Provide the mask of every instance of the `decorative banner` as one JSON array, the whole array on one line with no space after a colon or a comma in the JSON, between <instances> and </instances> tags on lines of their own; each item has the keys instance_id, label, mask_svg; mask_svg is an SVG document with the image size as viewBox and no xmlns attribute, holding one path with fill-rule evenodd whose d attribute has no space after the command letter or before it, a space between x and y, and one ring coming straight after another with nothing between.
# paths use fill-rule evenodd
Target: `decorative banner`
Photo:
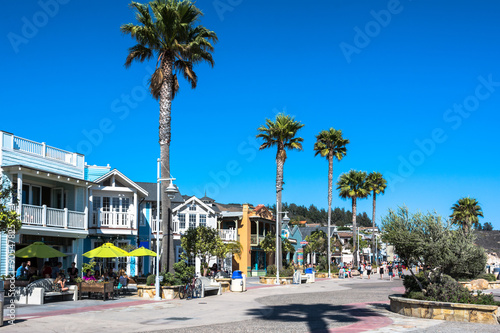
<instances>
[{"instance_id":1,"label":"decorative banner","mask_svg":"<svg viewBox=\"0 0 500 333\"><path fill-rule=\"evenodd\" d=\"M309 243L306 241L301 241L300 244L302 245L306 245Z\"/></svg>"},{"instance_id":2,"label":"decorative banner","mask_svg":"<svg viewBox=\"0 0 500 333\"><path fill-rule=\"evenodd\" d=\"M281 232L281 237L284 239L288 239L289 237L289 231L287 229L283 229Z\"/></svg>"},{"instance_id":3,"label":"decorative banner","mask_svg":"<svg viewBox=\"0 0 500 333\"><path fill-rule=\"evenodd\" d=\"M303 265L303 250L304 249L300 248L298 249L297 250L297 261L298 265Z\"/></svg>"}]
</instances>

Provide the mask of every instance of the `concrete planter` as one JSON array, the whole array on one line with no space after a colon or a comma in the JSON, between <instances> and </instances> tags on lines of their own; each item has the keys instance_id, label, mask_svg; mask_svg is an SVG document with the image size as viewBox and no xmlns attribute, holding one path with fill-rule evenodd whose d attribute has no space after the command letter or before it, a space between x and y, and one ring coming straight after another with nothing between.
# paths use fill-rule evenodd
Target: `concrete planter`
<instances>
[{"instance_id":1,"label":"concrete planter","mask_svg":"<svg viewBox=\"0 0 500 333\"><path fill-rule=\"evenodd\" d=\"M402 315L420 318L465 322L479 323L497 325L499 324L499 316L498 306L488 305L479 305L455 303L424 301L411 299L400 297L394 297L390 296L390 307L391 311Z\"/></svg>"},{"instance_id":2,"label":"concrete planter","mask_svg":"<svg viewBox=\"0 0 500 333\"><path fill-rule=\"evenodd\" d=\"M259 276L259 282L262 284L268 284L272 285L276 284L276 277L265 277L261 276L260 278ZM280 277L279 280L280 280L280 284L292 284L293 282L293 277Z\"/></svg>"},{"instance_id":3,"label":"concrete planter","mask_svg":"<svg viewBox=\"0 0 500 333\"><path fill-rule=\"evenodd\" d=\"M183 286L182 285L178 285L176 286L166 286L160 287L162 295L161 294L162 299L173 299L178 297L179 291ZM156 290L155 286L149 286L141 284L137 285L138 296L144 298L149 299L153 299L156 295Z\"/></svg>"},{"instance_id":4,"label":"concrete planter","mask_svg":"<svg viewBox=\"0 0 500 333\"><path fill-rule=\"evenodd\" d=\"M488 281L488 287L484 288L487 289L500 289L500 281L494 281L492 282ZM480 290L482 289L473 288L471 282L459 282L460 284L469 290Z\"/></svg>"}]
</instances>

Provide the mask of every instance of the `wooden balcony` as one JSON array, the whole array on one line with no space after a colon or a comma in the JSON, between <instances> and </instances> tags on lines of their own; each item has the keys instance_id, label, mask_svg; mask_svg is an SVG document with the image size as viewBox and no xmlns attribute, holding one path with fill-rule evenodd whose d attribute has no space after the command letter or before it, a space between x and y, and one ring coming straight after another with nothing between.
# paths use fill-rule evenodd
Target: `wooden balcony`
<instances>
[{"instance_id":1,"label":"wooden balcony","mask_svg":"<svg viewBox=\"0 0 500 333\"><path fill-rule=\"evenodd\" d=\"M259 246L259 245L263 239L264 241L265 236L263 235L251 234L250 239L251 246Z\"/></svg>"},{"instance_id":2,"label":"wooden balcony","mask_svg":"<svg viewBox=\"0 0 500 333\"><path fill-rule=\"evenodd\" d=\"M136 229L137 227L135 219L135 214L128 212L115 212L103 211L101 207L101 209L93 212L93 226L98 228L115 229Z\"/></svg>"},{"instance_id":3,"label":"wooden balcony","mask_svg":"<svg viewBox=\"0 0 500 333\"><path fill-rule=\"evenodd\" d=\"M12 209L18 212L22 221L23 225L35 226L50 227L69 229L74 229L87 230L86 213L82 212L71 211L66 208L62 209L50 208L45 205L39 206L24 204L19 205L11 205Z\"/></svg>"},{"instance_id":4,"label":"wooden balcony","mask_svg":"<svg viewBox=\"0 0 500 333\"><path fill-rule=\"evenodd\" d=\"M151 221L151 229L153 234L156 235L157 229L157 222L156 218L153 218ZM173 233L179 233L179 223L176 221L172 221L173 231ZM163 232L163 224L161 218L159 221L159 232L162 236Z\"/></svg>"}]
</instances>

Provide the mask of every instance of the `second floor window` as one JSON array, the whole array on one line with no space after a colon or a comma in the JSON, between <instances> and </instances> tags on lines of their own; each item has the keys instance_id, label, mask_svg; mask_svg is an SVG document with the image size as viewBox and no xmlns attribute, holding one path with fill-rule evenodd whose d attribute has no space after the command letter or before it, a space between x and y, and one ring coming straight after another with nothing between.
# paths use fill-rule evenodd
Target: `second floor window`
<instances>
[{"instance_id":1,"label":"second floor window","mask_svg":"<svg viewBox=\"0 0 500 333\"><path fill-rule=\"evenodd\" d=\"M200 217L199 225L202 226L206 226L206 216L208 215L204 214L201 214Z\"/></svg>"},{"instance_id":2,"label":"second floor window","mask_svg":"<svg viewBox=\"0 0 500 333\"><path fill-rule=\"evenodd\" d=\"M179 214L179 229L185 229L186 227L186 223L185 214Z\"/></svg>"},{"instance_id":3,"label":"second floor window","mask_svg":"<svg viewBox=\"0 0 500 333\"><path fill-rule=\"evenodd\" d=\"M196 214L189 214L189 228L196 228Z\"/></svg>"},{"instance_id":4,"label":"second floor window","mask_svg":"<svg viewBox=\"0 0 500 333\"><path fill-rule=\"evenodd\" d=\"M196 211L196 206L193 202L190 206L189 204L189 210L192 211Z\"/></svg>"}]
</instances>

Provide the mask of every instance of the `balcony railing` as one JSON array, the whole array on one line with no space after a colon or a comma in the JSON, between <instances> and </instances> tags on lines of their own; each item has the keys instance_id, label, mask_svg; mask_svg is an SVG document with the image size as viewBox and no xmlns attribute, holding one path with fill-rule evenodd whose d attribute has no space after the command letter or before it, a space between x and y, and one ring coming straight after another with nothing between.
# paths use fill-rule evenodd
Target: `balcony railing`
<instances>
[{"instance_id":1,"label":"balcony railing","mask_svg":"<svg viewBox=\"0 0 500 333\"><path fill-rule=\"evenodd\" d=\"M93 213L98 216L96 216L96 220L98 221L97 226L99 228L110 228L131 229L136 229L135 219L135 215L133 213L125 212L114 212L102 211L102 209Z\"/></svg>"},{"instance_id":2,"label":"balcony railing","mask_svg":"<svg viewBox=\"0 0 500 333\"><path fill-rule=\"evenodd\" d=\"M219 231L219 236L221 237L222 241L236 241L237 239L237 230L233 229L222 229L220 230Z\"/></svg>"},{"instance_id":3,"label":"balcony railing","mask_svg":"<svg viewBox=\"0 0 500 333\"><path fill-rule=\"evenodd\" d=\"M83 167L84 163L84 156L80 154L70 152L54 147L48 146L44 143L40 143L19 137L16 136L9 133L1 132L2 137L0 141L2 142L2 148L4 148L21 151L40 156L40 157L52 159L79 167Z\"/></svg>"},{"instance_id":4,"label":"balcony railing","mask_svg":"<svg viewBox=\"0 0 500 333\"><path fill-rule=\"evenodd\" d=\"M258 246L265 237L266 236L261 235L251 234L250 239L251 246Z\"/></svg>"},{"instance_id":5,"label":"balcony railing","mask_svg":"<svg viewBox=\"0 0 500 333\"><path fill-rule=\"evenodd\" d=\"M151 219L151 225L152 233L156 234L157 230L157 222L156 218L152 218L154 219ZM173 233L179 233L179 225L178 221L172 221ZM159 231L161 235L163 232L163 224L161 218L159 221Z\"/></svg>"},{"instance_id":6,"label":"balcony railing","mask_svg":"<svg viewBox=\"0 0 500 333\"><path fill-rule=\"evenodd\" d=\"M82 229L86 230L87 229L85 212L81 212L71 211L66 208L64 209L57 209L48 207L45 205L39 206L23 204L21 205L11 205L11 209L17 211L24 225L28 225L48 227Z\"/></svg>"}]
</instances>

